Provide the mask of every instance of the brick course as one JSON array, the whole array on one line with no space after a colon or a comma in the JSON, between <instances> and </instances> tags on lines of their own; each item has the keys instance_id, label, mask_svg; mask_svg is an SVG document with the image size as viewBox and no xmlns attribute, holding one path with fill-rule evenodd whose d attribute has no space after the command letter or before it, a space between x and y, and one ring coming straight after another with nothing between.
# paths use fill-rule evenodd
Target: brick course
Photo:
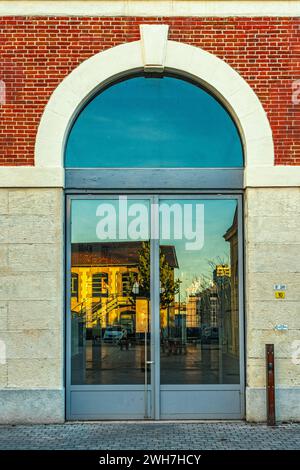
<instances>
[{"instance_id":1,"label":"brick course","mask_svg":"<svg viewBox=\"0 0 300 470\"><path fill-rule=\"evenodd\" d=\"M236 69L255 91L264 106L271 124L274 138L276 164L289 165L300 165L300 92L298 96L299 105L291 99L296 80L300 78L300 63L299 18L165 18L119 17L100 18L78 17L1 17L0 22L0 79L6 82L6 104L0 105L0 165L34 165L34 146L37 129L43 110L52 92L63 79L67 75L81 62L94 54L122 43L139 40L139 23L162 23L170 25L169 39L200 47L218 56Z\"/></svg>"}]
</instances>

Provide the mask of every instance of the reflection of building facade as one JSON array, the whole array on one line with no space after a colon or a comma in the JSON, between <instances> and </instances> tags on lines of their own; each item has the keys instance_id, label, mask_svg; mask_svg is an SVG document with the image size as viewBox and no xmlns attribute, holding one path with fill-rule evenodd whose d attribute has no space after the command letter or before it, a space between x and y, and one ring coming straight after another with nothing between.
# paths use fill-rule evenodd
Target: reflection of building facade
<instances>
[{"instance_id":1,"label":"reflection of building facade","mask_svg":"<svg viewBox=\"0 0 300 470\"><path fill-rule=\"evenodd\" d=\"M202 327L217 327L218 325L217 291L215 284L213 284L207 288L202 290L201 295L200 309L201 319L201 323Z\"/></svg>"},{"instance_id":2,"label":"reflection of building facade","mask_svg":"<svg viewBox=\"0 0 300 470\"><path fill-rule=\"evenodd\" d=\"M139 291L135 297L133 291L134 279L138 280L139 274L139 261L143 245L142 242L114 242L110 243L76 243L72 244L71 308L73 315L84 316L87 328L99 328L103 330L109 326L122 326L133 333L140 329L148 329L148 325L149 307L149 292ZM178 266L174 247L165 245L161 249L171 270L174 277L174 268ZM163 323L167 323L165 311Z\"/></svg>"},{"instance_id":3,"label":"reflection of building facade","mask_svg":"<svg viewBox=\"0 0 300 470\"><path fill-rule=\"evenodd\" d=\"M221 265L217 265L214 271L213 276L217 294L217 325L222 338L222 344L223 350L228 353L231 348L230 346L231 342L231 299L232 293L231 289L230 272L230 268L226 263Z\"/></svg>"},{"instance_id":4,"label":"reflection of building facade","mask_svg":"<svg viewBox=\"0 0 300 470\"><path fill-rule=\"evenodd\" d=\"M181 302L177 301L174 304L174 311L175 317L178 316L185 317L185 328L200 328L200 302L201 298L199 294L189 294L186 300Z\"/></svg>"},{"instance_id":5,"label":"reflection of building facade","mask_svg":"<svg viewBox=\"0 0 300 470\"><path fill-rule=\"evenodd\" d=\"M192 328L199 328L200 326L200 295L198 294L192 294L188 296L188 298L186 304L187 326L187 327Z\"/></svg>"},{"instance_id":6,"label":"reflection of building facade","mask_svg":"<svg viewBox=\"0 0 300 470\"><path fill-rule=\"evenodd\" d=\"M213 279L210 286L203 289L199 295L199 303L201 324L203 331L208 328L218 330L218 336L221 332L223 346L226 348L227 352L233 349L229 346L231 343L231 296L235 294L231 292L230 271L230 267L225 264L221 265L216 265L216 266L213 272Z\"/></svg>"},{"instance_id":7,"label":"reflection of building facade","mask_svg":"<svg viewBox=\"0 0 300 470\"><path fill-rule=\"evenodd\" d=\"M238 301L239 303L238 286L238 236L237 213L236 209L232 225L224 235L224 239L230 243L230 261L231 265L230 272L230 284L231 288L230 301L230 309L229 307L230 316L227 316L225 324L228 341L228 352L229 352L236 356L239 354L239 308Z\"/></svg>"},{"instance_id":8,"label":"reflection of building facade","mask_svg":"<svg viewBox=\"0 0 300 470\"><path fill-rule=\"evenodd\" d=\"M121 325L124 317L128 319L130 323L134 324L134 309L133 302L130 302L129 281L131 273L137 272L138 252L136 247L125 246L122 250L119 243L105 244L95 243L88 244L72 244L72 282L71 311L80 315L85 315L87 328L90 328L99 323L102 329L112 325Z\"/></svg>"}]
</instances>

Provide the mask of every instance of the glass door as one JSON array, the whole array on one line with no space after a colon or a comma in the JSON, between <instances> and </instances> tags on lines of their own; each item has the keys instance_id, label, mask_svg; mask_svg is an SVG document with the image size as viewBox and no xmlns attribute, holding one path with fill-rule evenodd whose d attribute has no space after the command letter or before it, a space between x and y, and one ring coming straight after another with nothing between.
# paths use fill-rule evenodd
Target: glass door
<instances>
[{"instance_id":1,"label":"glass door","mask_svg":"<svg viewBox=\"0 0 300 470\"><path fill-rule=\"evenodd\" d=\"M244 372L243 367L243 317L241 199L237 195L177 196L94 196L68 196L67 308L67 419L193 419L197 418L236 419L243 417Z\"/></svg>"},{"instance_id":2,"label":"glass door","mask_svg":"<svg viewBox=\"0 0 300 470\"><path fill-rule=\"evenodd\" d=\"M121 198L72 198L69 202L71 228L70 232L69 277L71 288L68 308L69 334L69 352L71 359L68 372L69 388L69 402L68 413L70 418L77 419L149 418L151 414L151 353L150 348L151 326L150 303L150 273L151 253L150 230L150 199Z\"/></svg>"},{"instance_id":3,"label":"glass door","mask_svg":"<svg viewBox=\"0 0 300 470\"><path fill-rule=\"evenodd\" d=\"M161 340L160 347L161 418L222 418L226 417L240 418L242 413L240 334L240 313L239 276L241 269L241 258L239 254L239 206L237 197L226 197L219 198L160 198L159 210L160 218L160 321Z\"/></svg>"}]
</instances>

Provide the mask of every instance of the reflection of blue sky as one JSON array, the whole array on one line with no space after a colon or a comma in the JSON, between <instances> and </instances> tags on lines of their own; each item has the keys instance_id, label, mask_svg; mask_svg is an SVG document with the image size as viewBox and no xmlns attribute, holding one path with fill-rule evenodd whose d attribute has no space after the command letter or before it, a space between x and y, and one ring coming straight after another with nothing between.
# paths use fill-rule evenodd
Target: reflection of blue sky
<instances>
[{"instance_id":1,"label":"reflection of blue sky","mask_svg":"<svg viewBox=\"0 0 300 470\"><path fill-rule=\"evenodd\" d=\"M185 245L188 240L174 240L172 229L170 239L161 241L161 244L174 245L178 261L179 268L174 275L182 280L181 289L182 299L185 294L186 288L191 286L193 279L203 276L212 278L212 270L207 261L216 261L221 260L229 263L230 251L230 244L224 240L223 236L232 224L237 202L233 199L211 199L209 200L163 200L162 202L169 204L179 203L183 208L183 204L192 204L193 208L193 218L195 213L194 209L196 204L204 204L204 245L202 249L197 251L193 251L187 250ZM72 223L71 238L73 243L88 242L100 242L95 229L100 218L96 215L97 207L102 203L110 203L114 208L116 213L117 233L119 232L119 200L114 200L104 199L100 200L94 199L86 200L72 200ZM143 206L147 207L149 213L150 202L146 200L132 200L128 199L128 209L137 202L142 203ZM191 220L192 227L195 228L195 220ZM128 216L129 223L135 218ZM128 237L121 239L117 237L117 240L128 240Z\"/></svg>"},{"instance_id":2,"label":"reflection of blue sky","mask_svg":"<svg viewBox=\"0 0 300 470\"><path fill-rule=\"evenodd\" d=\"M71 130L66 150L66 167L73 167L226 167L242 165L242 149L237 130L231 118L221 105L210 95L200 88L182 80L168 77L162 79L138 77L115 84L94 98L82 111Z\"/></svg>"},{"instance_id":3,"label":"reflection of blue sky","mask_svg":"<svg viewBox=\"0 0 300 470\"><path fill-rule=\"evenodd\" d=\"M71 217L72 224L71 227L71 235L72 243L97 242L101 241L97 236L96 231L97 223L100 221L101 217L97 216L96 213L97 209L100 204L108 204L113 207L116 215L115 219L116 223L116 230L119 234L119 200L115 199L100 199L102 200L95 199L85 200L72 200ZM150 201L146 200L132 200L128 199L127 202L128 209L138 202L143 206L147 208L147 213L149 214ZM128 237L124 237L120 238L117 238L117 241L125 241L129 239ZM127 216L128 224L136 217ZM113 224L113 214L111 222ZM108 218L105 213L104 217ZM114 240L105 240L108 241L116 241Z\"/></svg>"},{"instance_id":4,"label":"reflection of blue sky","mask_svg":"<svg viewBox=\"0 0 300 470\"><path fill-rule=\"evenodd\" d=\"M194 204L204 203L204 247L199 251L190 251L185 249L185 240L170 240L170 242L163 241L163 244L173 244L175 246L179 267L175 272L175 277L182 281L181 288L181 297L184 298L186 292L186 288L190 287L194 279L204 276L212 280L212 269L207 262L211 261L220 262L220 260L226 262L230 262L230 244L224 240L223 236L232 224L237 203L234 199L215 200L203 200L193 201ZM192 202L185 200L183 203Z\"/></svg>"}]
</instances>

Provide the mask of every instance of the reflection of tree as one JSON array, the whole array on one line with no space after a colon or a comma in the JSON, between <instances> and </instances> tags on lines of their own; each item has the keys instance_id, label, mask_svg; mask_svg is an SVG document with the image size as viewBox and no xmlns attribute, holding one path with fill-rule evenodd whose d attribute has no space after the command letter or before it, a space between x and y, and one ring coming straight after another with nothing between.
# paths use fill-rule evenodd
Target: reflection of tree
<instances>
[{"instance_id":1,"label":"reflection of tree","mask_svg":"<svg viewBox=\"0 0 300 470\"><path fill-rule=\"evenodd\" d=\"M160 288L161 292L160 296L161 308L165 308L170 305L173 301L176 295L179 291L181 281L178 279L174 280L174 270L170 266L166 259L165 253L164 255L161 250L160 248Z\"/></svg>"},{"instance_id":2,"label":"reflection of tree","mask_svg":"<svg viewBox=\"0 0 300 470\"><path fill-rule=\"evenodd\" d=\"M160 291L161 307L165 308L173 302L175 295L179 292L180 280L178 279L174 280L174 269L169 264L164 253L163 254L160 248ZM143 242L142 247L139 251L138 266L138 273L130 273L130 280L131 292L135 283L138 282L139 288L139 296L150 298L150 242ZM131 295L131 301L135 303L135 296Z\"/></svg>"},{"instance_id":3,"label":"reflection of tree","mask_svg":"<svg viewBox=\"0 0 300 470\"><path fill-rule=\"evenodd\" d=\"M139 257L138 258L138 272L133 273L131 271L129 281L130 289L130 295L131 295L130 299L134 304L137 297L133 295L133 288L136 283L138 283L138 296L143 297L150 298L150 242L142 242L142 248L138 252Z\"/></svg>"}]
</instances>

